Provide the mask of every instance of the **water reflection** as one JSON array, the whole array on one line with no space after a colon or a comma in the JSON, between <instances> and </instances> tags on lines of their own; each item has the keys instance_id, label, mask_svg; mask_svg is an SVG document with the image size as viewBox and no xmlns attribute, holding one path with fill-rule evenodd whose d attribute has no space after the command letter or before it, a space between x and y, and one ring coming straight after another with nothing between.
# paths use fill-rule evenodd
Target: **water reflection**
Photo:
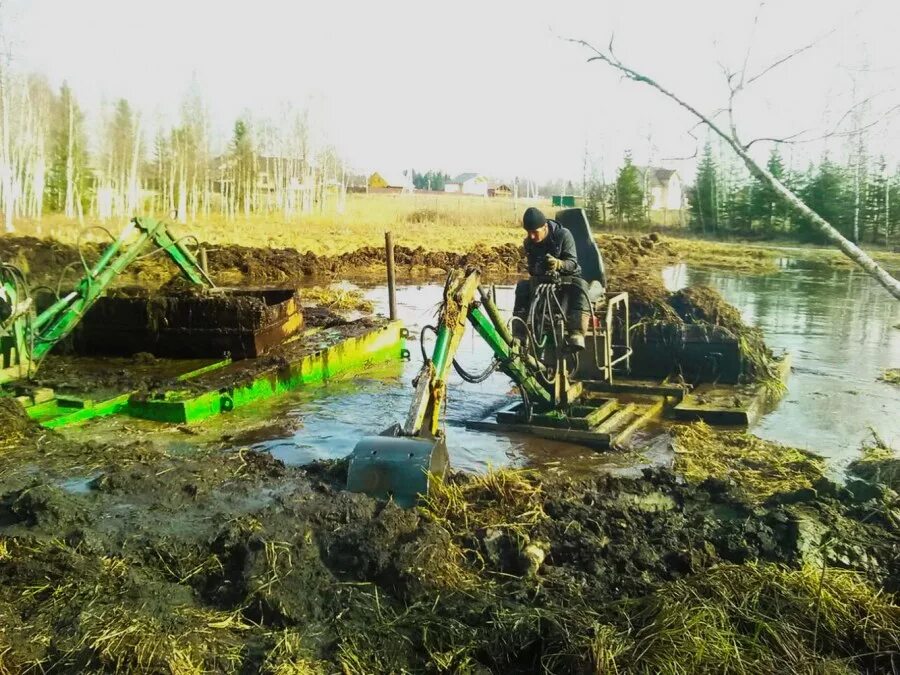
<instances>
[{"instance_id":1,"label":"water reflection","mask_svg":"<svg viewBox=\"0 0 900 675\"><path fill-rule=\"evenodd\" d=\"M740 309L745 321L762 329L770 346L792 354L793 370L786 399L753 430L762 437L814 450L843 464L854 457L862 443L870 439L872 429L891 445L900 446L900 388L877 380L885 369L900 366L900 330L894 327L900 322L900 305L869 276L854 271L783 258L779 274L751 275L711 270L696 270L680 264L664 270L664 280L670 290L700 283L716 287L726 299Z\"/></svg>"}]
</instances>

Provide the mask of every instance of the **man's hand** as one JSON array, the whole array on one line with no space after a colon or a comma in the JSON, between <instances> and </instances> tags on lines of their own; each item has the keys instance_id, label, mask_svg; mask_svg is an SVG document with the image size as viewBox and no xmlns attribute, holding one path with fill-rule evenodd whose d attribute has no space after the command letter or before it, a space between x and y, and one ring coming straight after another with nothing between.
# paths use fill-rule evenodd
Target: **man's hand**
<instances>
[{"instance_id":1,"label":"man's hand","mask_svg":"<svg viewBox=\"0 0 900 675\"><path fill-rule=\"evenodd\" d=\"M561 260L549 254L547 254L544 261L544 270L550 273L556 272L560 269L561 265Z\"/></svg>"}]
</instances>

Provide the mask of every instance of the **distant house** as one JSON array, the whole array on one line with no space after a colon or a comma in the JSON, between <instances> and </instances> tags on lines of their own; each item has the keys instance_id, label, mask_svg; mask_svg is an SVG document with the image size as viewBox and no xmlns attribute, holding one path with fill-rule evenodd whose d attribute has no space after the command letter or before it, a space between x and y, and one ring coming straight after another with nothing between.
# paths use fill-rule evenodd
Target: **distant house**
<instances>
[{"instance_id":1,"label":"distant house","mask_svg":"<svg viewBox=\"0 0 900 675\"><path fill-rule=\"evenodd\" d=\"M510 197L512 194L512 189L508 185L500 183L494 183L489 186L488 191L488 196L493 197Z\"/></svg>"},{"instance_id":2,"label":"distant house","mask_svg":"<svg viewBox=\"0 0 900 675\"><path fill-rule=\"evenodd\" d=\"M676 170L657 167L638 166L637 168L646 194L649 200L650 210L680 210L683 205L683 185L679 175Z\"/></svg>"},{"instance_id":3,"label":"distant house","mask_svg":"<svg viewBox=\"0 0 900 675\"><path fill-rule=\"evenodd\" d=\"M368 187L370 192L400 193L413 191L413 185L411 176L406 172L395 173L379 172L373 172L368 179Z\"/></svg>"},{"instance_id":4,"label":"distant house","mask_svg":"<svg viewBox=\"0 0 900 675\"><path fill-rule=\"evenodd\" d=\"M487 178L478 173L465 173L457 176L450 181L445 183L445 192L484 196L488 195L489 184Z\"/></svg>"}]
</instances>

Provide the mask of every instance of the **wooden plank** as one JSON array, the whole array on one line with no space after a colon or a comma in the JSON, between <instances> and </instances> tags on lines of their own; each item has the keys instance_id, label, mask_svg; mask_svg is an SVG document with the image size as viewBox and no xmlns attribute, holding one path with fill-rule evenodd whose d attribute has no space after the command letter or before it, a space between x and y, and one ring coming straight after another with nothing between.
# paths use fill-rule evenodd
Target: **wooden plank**
<instances>
[{"instance_id":1,"label":"wooden plank","mask_svg":"<svg viewBox=\"0 0 900 675\"><path fill-rule=\"evenodd\" d=\"M587 428L593 428L597 426L602 422L609 417L618 409L619 405L618 399L610 398L603 403L583 418L587 425Z\"/></svg>"},{"instance_id":2,"label":"wooden plank","mask_svg":"<svg viewBox=\"0 0 900 675\"><path fill-rule=\"evenodd\" d=\"M532 424L516 423L503 423L496 421L492 418L487 418L483 420L467 422L466 428L476 430L510 433L523 433L554 440L573 443L599 449L608 449L610 442L610 434L574 429L551 428Z\"/></svg>"},{"instance_id":3,"label":"wooden plank","mask_svg":"<svg viewBox=\"0 0 900 675\"><path fill-rule=\"evenodd\" d=\"M622 407L618 410L595 429L596 432L610 434L621 424L633 416L636 408L635 403L629 403Z\"/></svg>"},{"instance_id":4,"label":"wooden plank","mask_svg":"<svg viewBox=\"0 0 900 675\"><path fill-rule=\"evenodd\" d=\"M665 407L665 398L661 398L659 401L641 408L638 415L623 429L616 435L612 443L613 447L618 448L627 443L635 431L645 426L652 420L660 416Z\"/></svg>"},{"instance_id":5,"label":"wooden plank","mask_svg":"<svg viewBox=\"0 0 900 675\"><path fill-rule=\"evenodd\" d=\"M680 386L668 384L660 384L652 381L621 379L611 385L601 380L584 381L583 384L586 390L590 392L643 394L655 396L669 396L681 401L685 396L685 389Z\"/></svg>"}]
</instances>

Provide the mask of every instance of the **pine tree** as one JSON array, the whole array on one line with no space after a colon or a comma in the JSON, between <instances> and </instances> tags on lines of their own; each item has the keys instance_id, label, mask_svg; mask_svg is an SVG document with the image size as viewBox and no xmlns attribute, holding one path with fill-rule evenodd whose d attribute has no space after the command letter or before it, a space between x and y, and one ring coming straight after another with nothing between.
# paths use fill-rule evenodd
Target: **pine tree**
<instances>
[{"instance_id":1,"label":"pine tree","mask_svg":"<svg viewBox=\"0 0 900 675\"><path fill-rule=\"evenodd\" d=\"M845 236L852 236L854 199L853 188L844 169L833 162L826 156L816 168L811 167L801 193L802 199L810 208L840 231ZM797 234L801 239L818 242L825 242L824 238L812 224L804 220L798 223Z\"/></svg>"},{"instance_id":2,"label":"pine tree","mask_svg":"<svg viewBox=\"0 0 900 675\"><path fill-rule=\"evenodd\" d=\"M698 166L695 184L689 191L691 226L705 233L709 232L716 233L719 228L718 168L713 157L711 144L706 142L700 162Z\"/></svg>"},{"instance_id":3,"label":"pine tree","mask_svg":"<svg viewBox=\"0 0 900 675\"><path fill-rule=\"evenodd\" d=\"M781 199L768 184L756 179L753 183L750 208L750 217L760 231L767 236L772 236L786 227L788 215L786 207ZM777 146L774 146L771 152L767 164L767 168L775 178L784 183L787 178L783 161Z\"/></svg>"},{"instance_id":4,"label":"pine tree","mask_svg":"<svg viewBox=\"0 0 900 675\"><path fill-rule=\"evenodd\" d=\"M644 218L644 194L639 170L633 165L630 151L625 154L624 163L617 176L612 202L612 210L619 225L625 224L632 225L641 223Z\"/></svg>"},{"instance_id":5,"label":"pine tree","mask_svg":"<svg viewBox=\"0 0 900 675\"><path fill-rule=\"evenodd\" d=\"M872 241L883 241L883 234L886 222L887 208L889 204L889 196L885 194L889 188L889 180L885 159L882 155L876 163L867 183L865 194L865 199L862 205L862 214L861 219L864 229L870 232Z\"/></svg>"},{"instance_id":6,"label":"pine tree","mask_svg":"<svg viewBox=\"0 0 900 675\"><path fill-rule=\"evenodd\" d=\"M606 226L607 198L608 187L602 184L600 180L589 180L586 185L585 190L585 211L588 222L595 226Z\"/></svg>"}]
</instances>

